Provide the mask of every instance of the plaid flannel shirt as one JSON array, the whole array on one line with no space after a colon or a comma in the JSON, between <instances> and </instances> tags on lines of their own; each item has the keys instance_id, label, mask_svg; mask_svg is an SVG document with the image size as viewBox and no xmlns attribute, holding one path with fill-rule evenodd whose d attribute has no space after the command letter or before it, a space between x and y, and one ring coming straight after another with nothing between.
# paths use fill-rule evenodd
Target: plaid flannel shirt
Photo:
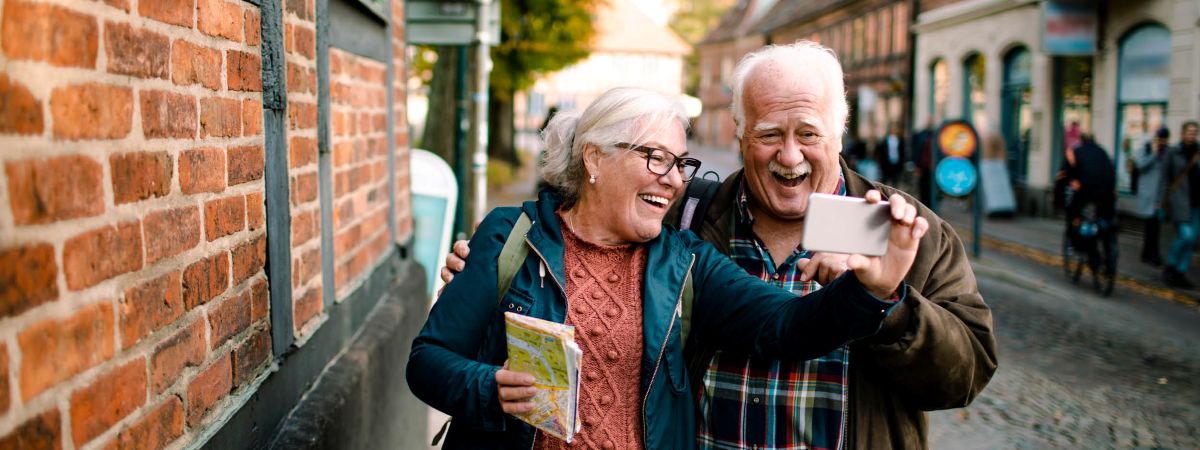
<instances>
[{"instance_id":1,"label":"plaid flannel shirt","mask_svg":"<svg viewBox=\"0 0 1200 450\"><path fill-rule=\"evenodd\" d=\"M759 449L839 449L843 447L847 421L849 345L845 345L820 358L804 361L786 361L755 358L733 353L717 352L703 378L704 388L700 394L700 419L697 442L701 449L754 448ZM763 242L753 231L753 218L747 203L745 181L738 192L738 212L731 243L731 259L750 274L798 295L804 295L821 288L816 281L799 281L798 259L810 257L812 253L797 247L782 264L776 265ZM846 196L845 179L840 177L835 193Z\"/></svg>"}]
</instances>

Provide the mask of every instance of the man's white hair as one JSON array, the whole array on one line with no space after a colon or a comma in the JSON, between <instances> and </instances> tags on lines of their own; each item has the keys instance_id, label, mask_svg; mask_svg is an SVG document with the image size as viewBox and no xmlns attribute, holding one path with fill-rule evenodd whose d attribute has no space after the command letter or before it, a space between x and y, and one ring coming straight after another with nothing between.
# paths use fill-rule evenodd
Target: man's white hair
<instances>
[{"instance_id":1,"label":"man's white hair","mask_svg":"<svg viewBox=\"0 0 1200 450\"><path fill-rule=\"evenodd\" d=\"M844 131L848 113L842 68L833 50L818 43L806 40L800 40L788 45L770 45L744 56L738 63L734 69L732 81L732 113L736 128L735 132L738 139L742 139L746 127L744 101L743 95L746 81L758 66L765 62L774 62L796 70L825 78L827 101L831 102L833 122L829 124L833 130L835 140L839 143Z\"/></svg>"}]
</instances>

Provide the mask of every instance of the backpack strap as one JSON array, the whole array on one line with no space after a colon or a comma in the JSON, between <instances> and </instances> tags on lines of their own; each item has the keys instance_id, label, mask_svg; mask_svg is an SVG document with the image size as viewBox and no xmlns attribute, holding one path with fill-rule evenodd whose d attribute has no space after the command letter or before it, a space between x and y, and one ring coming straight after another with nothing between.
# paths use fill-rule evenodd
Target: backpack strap
<instances>
[{"instance_id":1,"label":"backpack strap","mask_svg":"<svg viewBox=\"0 0 1200 450\"><path fill-rule=\"evenodd\" d=\"M684 203L678 226L680 230L690 230L694 221L697 225L702 221L708 209L720 186L719 178L714 180L706 177L710 174L717 175L713 171L708 171L703 176L694 178L689 182L685 192Z\"/></svg>"},{"instance_id":2,"label":"backpack strap","mask_svg":"<svg viewBox=\"0 0 1200 450\"><path fill-rule=\"evenodd\" d=\"M690 268L686 275L681 300L681 344L686 347L690 329L690 322L694 292L692 274Z\"/></svg>"},{"instance_id":3,"label":"backpack strap","mask_svg":"<svg viewBox=\"0 0 1200 450\"><path fill-rule=\"evenodd\" d=\"M525 242L525 237L531 225L531 220L523 211L507 237L498 259L497 281L498 285L498 302L502 301L510 287L512 279L526 258L528 252L528 248Z\"/></svg>"}]
</instances>

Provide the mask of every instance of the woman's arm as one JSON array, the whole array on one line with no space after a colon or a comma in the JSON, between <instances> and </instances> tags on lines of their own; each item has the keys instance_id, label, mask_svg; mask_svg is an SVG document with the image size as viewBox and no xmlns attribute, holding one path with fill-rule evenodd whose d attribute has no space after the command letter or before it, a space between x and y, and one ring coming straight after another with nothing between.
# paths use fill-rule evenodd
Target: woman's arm
<instances>
[{"instance_id":1,"label":"woman's arm","mask_svg":"<svg viewBox=\"0 0 1200 450\"><path fill-rule=\"evenodd\" d=\"M480 225L470 242L472 251L465 269L447 285L432 309L426 322L413 344L407 368L407 381L416 396L433 407L454 417L457 423L488 431L504 430L504 413L500 405L496 376L502 361L488 363L474 360L489 329L502 326L497 310L497 257L520 211L515 208L502 208L491 212Z\"/></svg>"}]
</instances>

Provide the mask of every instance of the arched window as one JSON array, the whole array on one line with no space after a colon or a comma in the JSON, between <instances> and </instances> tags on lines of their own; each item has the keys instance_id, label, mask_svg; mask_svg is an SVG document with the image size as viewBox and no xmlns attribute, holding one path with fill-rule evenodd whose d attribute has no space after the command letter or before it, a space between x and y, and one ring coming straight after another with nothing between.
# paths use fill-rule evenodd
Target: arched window
<instances>
[{"instance_id":1,"label":"arched window","mask_svg":"<svg viewBox=\"0 0 1200 450\"><path fill-rule=\"evenodd\" d=\"M934 61L930 66L930 85L929 108L930 116L935 124L939 124L946 119L946 110L948 97L949 83L949 78L948 65L944 60L939 58Z\"/></svg>"},{"instance_id":2,"label":"arched window","mask_svg":"<svg viewBox=\"0 0 1200 450\"><path fill-rule=\"evenodd\" d=\"M1118 187L1123 193L1133 190L1130 173L1126 168L1129 161L1135 159L1142 151L1156 129L1165 125L1170 79L1169 69L1171 46L1170 30L1159 24L1146 24L1133 29L1120 39L1119 49L1117 110L1118 122L1116 140L1119 151L1118 164Z\"/></svg>"},{"instance_id":3,"label":"arched window","mask_svg":"<svg viewBox=\"0 0 1200 450\"><path fill-rule=\"evenodd\" d=\"M985 109L986 95L984 90L986 63L985 59L981 54L973 53L963 60L963 105L962 112L963 118L972 123L976 129L982 132L989 129Z\"/></svg>"},{"instance_id":4,"label":"arched window","mask_svg":"<svg viewBox=\"0 0 1200 450\"><path fill-rule=\"evenodd\" d=\"M1025 183L1027 174L1027 162L1032 124L1031 100L1032 96L1031 82L1032 74L1032 54L1025 46L1019 46L1007 52L1004 57L1004 83L1002 89L1001 129L1006 145L1008 168L1014 185Z\"/></svg>"}]
</instances>

